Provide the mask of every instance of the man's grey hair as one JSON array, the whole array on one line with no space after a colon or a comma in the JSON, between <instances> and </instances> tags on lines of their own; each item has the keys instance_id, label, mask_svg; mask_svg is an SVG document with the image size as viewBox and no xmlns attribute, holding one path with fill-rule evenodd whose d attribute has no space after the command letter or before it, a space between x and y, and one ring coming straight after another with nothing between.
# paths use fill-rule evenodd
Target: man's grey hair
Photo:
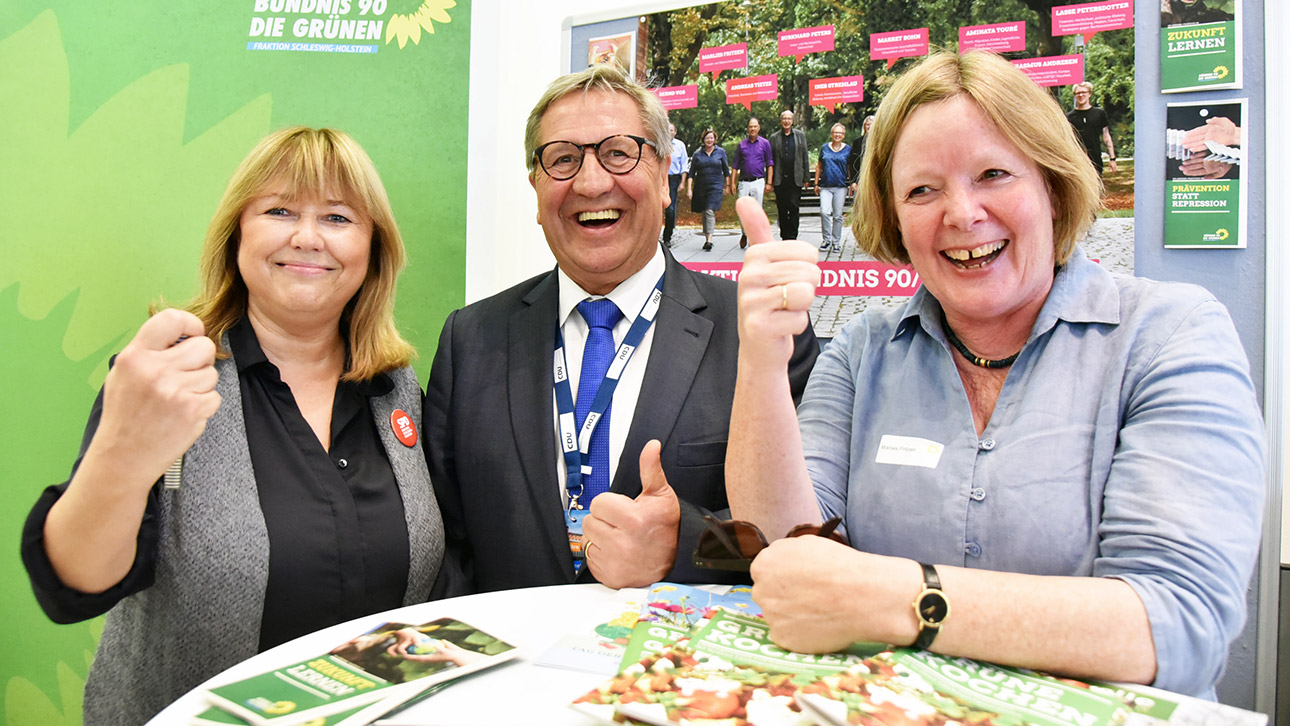
<instances>
[{"instance_id":1,"label":"man's grey hair","mask_svg":"<svg viewBox=\"0 0 1290 726\"><path fill-rule=\"evenodd\" d=\"M646 138L653 143L655 156L660 162L670 161L672 135L670 131L667 111L654 93L636 81L615 63L593 65L582 71L559 77L549 85L531 112L527 122L525 141L526 165L531 173L536 167L535 150L541 141L539 137L541 120L551 105L570 94L578 92L585 94L595 91L624 94L630 97L638 107Z\"/></svg>"}]
</instances>

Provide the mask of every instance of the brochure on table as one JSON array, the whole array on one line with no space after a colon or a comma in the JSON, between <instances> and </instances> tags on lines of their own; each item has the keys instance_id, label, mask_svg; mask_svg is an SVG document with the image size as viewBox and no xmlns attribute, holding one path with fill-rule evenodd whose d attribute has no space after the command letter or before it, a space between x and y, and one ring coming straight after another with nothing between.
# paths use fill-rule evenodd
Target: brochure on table
<instances>
[{"instance_id":1,"label":"brochure on table","mask_svg":"<svg viewBox=\"0 0 1290 726\"><path fill-rule=\"evenodd\" d=\"M1001 723L1043 726L1157 726L1165 724L1220 723L1243 726L1264 726L1267 716L1144 687L1084 682L913 649L858 643L844 652L812 655L783 651L770 641L766 625L760 619L722 612L681 638L627 666L616 676L573 702L573 709L608 723L667 725L717 720L725 726L884 723L940 725L950 723ZM637 628L646 629L659 625L643 623Z\"/></svg>"},{"instance_id":2,"label":"brochure on table","mask_svg":"<svg viewBox=\"0 0 1290 726\"><path fill-rule=\"evenodd\" d=\"M751 588L747 586L723 586L707 585L699 587L660 581L648 588L641 603L626 601L613 611L600 614L597 618L598 624L591 629L566 634L534 660L536 665L610 675L617 673L625 661L633 662L639 659L645 637L667 637L664 633L677 632L687 635L691 627L721 609L755 615L761 612L751 599ZM639 622L656 625L652 636L643 629L636 628Z\"/></svg>"},{"instance_id":3,"label":"brochure on table","mask_svg":"<svg viewBox=\"0 0 1290 726\"><path fill-rule=\"evenodd\" d=\"M205 696L211 704L254 726L289 726L327 717L328 726L369 723L436 685L514 658L514 647L492 635L453 618L442 618L419 625L387 622L356 637L323 654L273 671L210 689ZM203 723L224 723L208 711L201 716Z\"/></svg>"}]
</instances>

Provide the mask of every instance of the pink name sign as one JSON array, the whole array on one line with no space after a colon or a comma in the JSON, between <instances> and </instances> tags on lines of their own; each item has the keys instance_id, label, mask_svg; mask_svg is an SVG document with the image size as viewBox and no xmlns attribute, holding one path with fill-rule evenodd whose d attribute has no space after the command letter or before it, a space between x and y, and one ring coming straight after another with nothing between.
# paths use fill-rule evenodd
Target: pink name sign
<instances>
[{"instance_id":1,"label":"pink name sign","mask_svg":"<svg viewBox=\"0 0 1290 726\"><path fill-rule=\"evenodd\" d=\"M1076 55L1054 56L1030 59L1012 60L1013 64L1025 73L1040 86L1048 86L1071 85L1083 82L1084 78L1084 55Z\"/></svg>"},{"instance_id":2,"label":"pink name sign","mask_svg":"<svg viewBox=\"0 0 1290 726\"><path fill-rule=\"evenodd\" d=\"M1086 45L1097 32L1107 30L1115 30L1133 27L1134 6L1132 0L1109 0L1107 1L1052 7L1052 35L1057 36L1082 34Z\"/></svg>"},{"instance_id":3,"label":"pink name sign","mask_svg":"<svg viewBox=\"0 0 1290 726\"><path fill-rule=\"evenodd\" d=\"M963 53L976 49L993 51L999 53L1025 50L1025 23L1021 21L964 27L959 28L959 52Z\"/></svg>"},{"instance_id":4,"label":"pink name sign","mask_svg":"<svg viewBox=\"0 0 1290 726\"><path fill-rule=\"evenodd\" d=\"M796 63L800 63L805 54L834 50L834 25L778 31L778 56L795 56Z\"/></svg>"},{"instance_id":5,"label":"pink name sign","mask_svg":"<svg viewBox=\"0 0 1290 726\"><path fill-rule=\"evenodd\" d=\"M900 266L870 261L851 262L820 262L821 284L816 290L816 296L912 296L921 283L917 273L909 266ZM737 282L743 263L723 262L688 262L683 264L688 269Z\"/></svg>"},{"instance_id":6,"label":"pink name sign","mask_svg":"<svg viewBox=\"0 0 1290 726\"><path fill-rule=\"evenodd\" d=\"M927 55L929 46L928 33L928 28L905 30L870 34L870 60L886 60L889 68L901 58Z\"/></svg>"},{"instance_id":7,"label":"pink name sign","mask_svg":"<svg viewBox=\"0 0 1290 726\"><path fill-rule=\"evenodd\" d=\"M746 68L748 64L747 43L739 43L725 46L702 48L699 55L699 73L705 73L712 72L714 84L720 71L726 70Z\"/></svg>"},{"instance_id":8,"label":"pink name sign","mask_svg":"<svg viewBox=\"0 0 1290 726\"><path fill-rule=\"evenodd\" d=\"M663 104L664 108L668 110L694 108L698 106L698 94L697 85L682 85L684 86L664 87L651 89Z\"/></svg>"},{"instance_id":9,"label":"pink name sign","mask_svg":"<svg viewBox=\"0 0 1290 726\"><path fill-rule=\"evenodd\" d=\"M837 104L859 102L863 101L864 80L862 75L816 79L809 80L808 99L808 104L825 106L829 112L833 113Z\"/></svg>"},{"instance_id":10,"label":"pink name sign","mask_svg":"<svg viewBox=\"0 0 1290 726\"><path fill-rule=\"evenodd\" d=\"M764 75L730 79L726 81L726 104L733 104L742 105L750 111L752 101L773 100L778 97L778 78L777 74Z\"/></svg>"},{"instance_id":11,"label":"pink name sign","mask_svg":"<svg viewBox=\"0 0 1290 726\"><path fill-rule=\"evenodd\" d=\"M911 266L900 266L870 261L853 262L821 262L821 283L816 292L816 296L912 296L921 283L918 275Z\"/></svg>"}]
</instances>

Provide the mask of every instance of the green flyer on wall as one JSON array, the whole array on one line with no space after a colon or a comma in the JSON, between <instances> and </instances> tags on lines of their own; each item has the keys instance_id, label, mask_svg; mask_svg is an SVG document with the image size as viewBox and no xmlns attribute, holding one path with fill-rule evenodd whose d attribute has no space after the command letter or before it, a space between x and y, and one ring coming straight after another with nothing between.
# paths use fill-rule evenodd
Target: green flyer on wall
<instances>
[{"instance_id":1,"label":"green flyer on wall","mask_svg":"<svg viewBox=\"0 0 1290 726\"><path fill-rule=\"evenodd\" d=\"M1241 61L1240 0L1162 0L1161 21L1161 91L1167 93L1212 89L1227 89L1240 88L1242 84Z\"/></svg>"},{"instance_id":2,"label":"green flyer on wall","mask_svg":"<svg viewBox=\"0 0 1290 726\"><path fill-rule=\"evenodd\" d=\"M1247 155L1245 127L1247 99L1238 99L1233 101L1169 104L1166 115L1165 248L1246 248L1247 185L1243 183L1242 165Z\"/></svg>"}]
</instances>

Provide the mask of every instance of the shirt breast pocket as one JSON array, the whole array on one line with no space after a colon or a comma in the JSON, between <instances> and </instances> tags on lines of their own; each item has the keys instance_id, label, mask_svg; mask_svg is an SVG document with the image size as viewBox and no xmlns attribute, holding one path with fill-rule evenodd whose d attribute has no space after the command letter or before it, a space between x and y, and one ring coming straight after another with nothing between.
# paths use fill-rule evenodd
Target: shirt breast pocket
<instances>
[{"instance_id":1,"label":"shirt breast pocket","mask_svg":"<svg viewBox=\"0 0 1290 726\"><path fill-rule=\"evenodd\" d=\"M1101 477L1094 474L1098 460L1096 429L1087 424L1047 421L1045 425L1019 426L1014 428L1015 440L1006 445L1002 444L993 452L984 452L978 462L982 468L977 479L988 502L991 498L996 506L987 508L992 530L1000 534L1000 538L1015 543L1045 542L1042 548L1019 546L1014 549L1005 547L1007 563L1001 563L1003 568L1036 574L1069 575L1087 575L1097 550L1097 529L1101 511ZM992 454L998 454L998 461L986 462Z\"/></svg>"}]
</instances>

